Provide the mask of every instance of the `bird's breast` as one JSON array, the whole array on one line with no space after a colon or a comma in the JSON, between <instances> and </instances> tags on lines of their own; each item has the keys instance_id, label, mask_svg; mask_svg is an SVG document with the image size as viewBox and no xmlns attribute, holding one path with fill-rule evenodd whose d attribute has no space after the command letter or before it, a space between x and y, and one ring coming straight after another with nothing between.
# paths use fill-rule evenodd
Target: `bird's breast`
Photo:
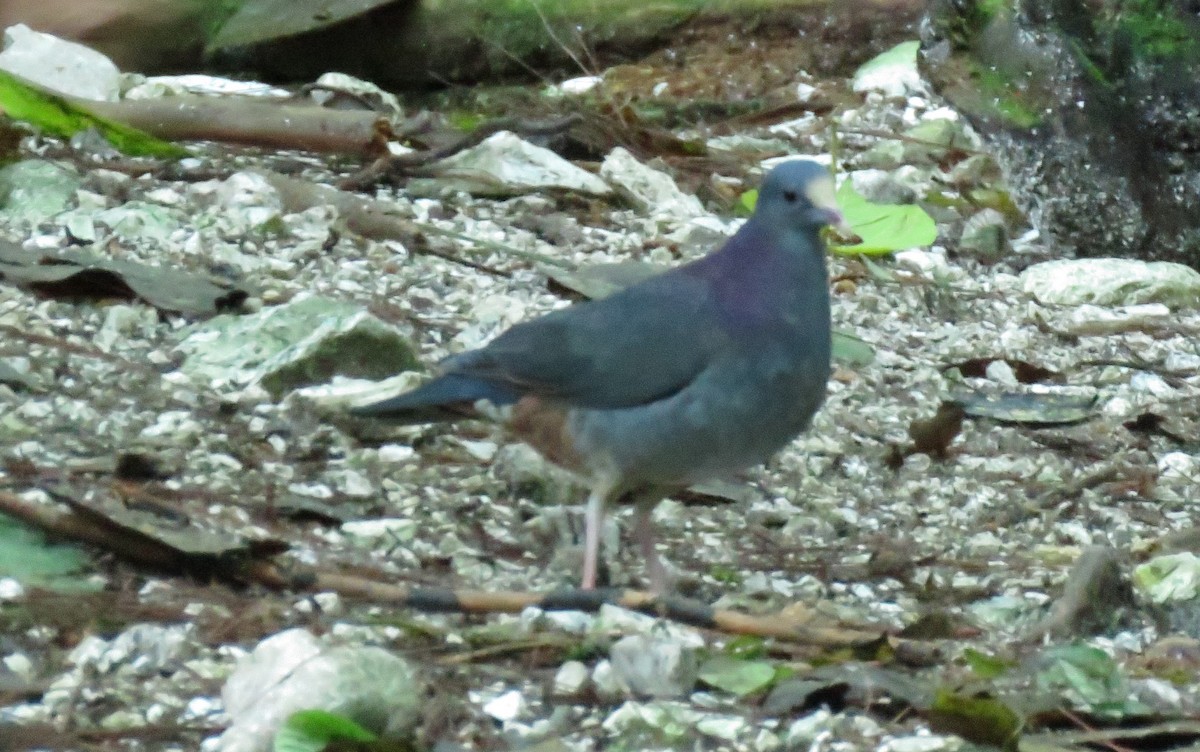
<instances>
[{"instance_id":1,"label":"bird's breast","mask_svg":"<svg viewBox=\"0 0 1200 752\"><path fill-rule=\"evenodd\" d=\"M587 460L582 454L570 427L569 410L566 406L531 395L523 396L513 407L508 422L509 429L520 439L534 448L548 460L566 469L579 473L586 472Z\"/></svg>"}]
</instances>

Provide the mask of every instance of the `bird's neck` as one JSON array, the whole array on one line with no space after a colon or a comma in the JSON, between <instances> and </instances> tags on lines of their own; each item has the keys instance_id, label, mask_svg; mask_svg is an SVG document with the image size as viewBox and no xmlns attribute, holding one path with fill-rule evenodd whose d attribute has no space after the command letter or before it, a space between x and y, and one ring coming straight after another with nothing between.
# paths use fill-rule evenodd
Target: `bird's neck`
<instances>
[{"instance_id":1,"label":"bird's neck","mask_svg":"<svg viewBox=\"0 0 1200 752\"><path fill-rule=\"evenodd\" d=\"M734 315L753 317L791 315L799 308L823 317L828 315L828 295L826 262L817 229L788 230L771 233L755 225L747 224L726 246L702 260L696 271L710 282L716 298Z\"/></svg>"}]
</instances>

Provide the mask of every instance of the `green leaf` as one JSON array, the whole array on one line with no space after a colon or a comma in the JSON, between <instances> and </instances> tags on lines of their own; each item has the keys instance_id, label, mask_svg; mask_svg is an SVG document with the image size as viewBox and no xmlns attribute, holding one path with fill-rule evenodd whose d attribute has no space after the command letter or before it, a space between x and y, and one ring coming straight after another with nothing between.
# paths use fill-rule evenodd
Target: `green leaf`
<instances>
[{"instance_id":1,"label":"green leaf","mask_svg":"<svg viewBox=\"0 0 1200 752\"><path fill-rule=\"evenodd\" d=\"M709 685L740 697L765 689L771 684L776 675L776 668L771 662L758 660L743 660L725 655L717 655L706 661L699 670L699 678Z\"/></svg>"},{"instance_id":2,"label":"green leaf","mask_svg":"<svg viewBox=\"0 0 1200 752\"><path fill-rule=\"evenodd\" d=\"M906 204L896 205L871 203L855 190L848 179L839 188L837 198L845 219L855 234L862 239L861 243L848 246L832 246L832 252L843 254L865 254L876 255L932 244L938 235L935 221L919 206Z\"/></svg>"},{"instance_id":3,"label":"green leaf","mask_svg":"<svg viewBox=\"0 0 1200 752\"><path fill-rule=\"evenodd\" d=\"M1155 603L1161 604L1173 601L1193 601L1200 593L1200 558L1190 552L1181 552L1156 557L1136 567L1133 572L1132 579L1135 588Z\"/></svg>"},{"instance_id":4,"label":"green leaf","mask_svg":"<svg viewBox=\"0 0 1200 752\"><path fill-rule=\"evenodd\" d=\"M970 742L992 745L1013 752L1018 749L1018 739L1023 723L1019 716L998 699L988 697L968 696L945 690L939 690L928 712L932 728L938 731L947 731L960 736Z\"/></svg>"},{"instance_id":5,"label":"green leaf","mask_svg":"<svg viewBox=\"0 0 1200 752\"><path fill-rule=\"evenodd\" d=\"M456 129L465 133L469 133L473 131L483 123L487 119L482 115L477 113L458 110L449 112L447 118L448 122Z\"/></svg>"},{"instance_id":6,"label":"green leaf","mask_svg":"<svg viewBox=\"0 0 1200 752\"><path fill-rule=\"evenodd\" d=\"M71 546L49 545L41 534L5 516L0 515L0 577L11 577L26 586L40 587L63 592L75 592L98 589L98 585L85 578L89 558L80 550Z\"/></svg>"},{"instance_id":7,"label":"green leaf","mask_svg":"<svg viewBox=\"0 0 1200 752\"><path fill-rule=\"evenodd\" d=\"M346 742L367 743L376 741L378 737L347 717L317 709L311 709L293 713L275 735L273 748L275 752L320 752L333 742Z\"/></svg>"},{"instance_id":8,"label":"green leaf","mask_svg":"<svg viewBox=\"0 0 1200 752\"><path fill-rule=\"evenodd\" d=\"M991 679L1002 675L1015 665L1011 662L982 652L972 648L965 648L963 658L974 673L982 679Z\"/></svg>"},{"instance_id":9,"label":"green leaf","mask_svg":"<svg viewBox=\"0 0 1200 752\"><path fill-rule=\"evenodd\" d=\"M1127 681L1117 662L1101 649L1084 644L1053 646L1045 650L1040 660L1041 665L1036 676L1036 685L1043 693L1062 696L1070 706L1114 718L1143 714L1149 710L1143 703L1129 697Z\"/></svg>"},{"instance_id":10,"label":"green leaf","mask_svg":"<svg viewBox=\"0 0 1200 752\"><path fill-rule=\"evenodd\" d=\"M751 189L742 193L735 208L738 214L746 216L752 215L756 206L758 195L758 189Z\"/></svg>"},{"instance_id":11,"label":"green leaf","mask_svg":"<svg viewBox=\"0 0 1200 752\"><path fill-rule=\"evenodd\" d=\"M0 70L0 109L13 119L24 121L44 131L67 139L78 132L93 128L106 138L116 149L127 155L172 158L186 157L189 153L180 146L154 137L142 131L91 113L83 106L74 103L63 97L41 89L17 76Z\"/></svg>"},{"instance_id":12,"label":"green leaf","mask_svg":"<svg viewBox=\"0 0 1200 752\"><path fill-rule=\"evenodd\" d=\"M765 640L761 637L749 635L743 635L730 639L725 645L723 651L728 656L740 660L758 659L766 655Z\"/></svg>"},{"instance_id":13,"label":"green leaf","mask_svg":"<svg viewBox=\"0 0 1200 752\"><path fill-rule=\"evenodd\" d=\"M832 357L836 360L858 367L870 365L874 359L874 350L866 341L849 334L835 330L832 334Z\"/></svg>"},{"instance_id":14,"label":"green leaf","mask_svg":"<svg viewBox=\"0 0 1200 752\"><path fill-rule=\"evenodd\" d=\"M854 79L881 69L892 67L915 67L920 43L914 40L900 43L862 64L855 72Z\"/></svg>"},{"instance_id":15,"label":"green leaf","mask_svg":"<svg viewBox=\"0 0 1200 752\"><path fill-rule=\"evenodd\" d=\"M740 570L736 568L718 564L710 566L708 574L719 582L726 584L730 584L737 585L741 583L741 574Z\"/></svg>"}]
</instances>

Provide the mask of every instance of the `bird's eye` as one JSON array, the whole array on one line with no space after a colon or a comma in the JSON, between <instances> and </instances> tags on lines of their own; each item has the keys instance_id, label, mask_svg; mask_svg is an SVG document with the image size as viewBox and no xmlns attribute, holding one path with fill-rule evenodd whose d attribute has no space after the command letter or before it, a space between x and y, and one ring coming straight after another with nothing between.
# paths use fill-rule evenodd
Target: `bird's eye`
<instances>
[{"instance_id":1,"label":"bird's eye","mask_svg":"<svg viewBox=\"0 0 1200 752\"><path fill-rule=\"evenodd\" d=\"M797 199L797 193L793 191L785 191L783 194L784 199L789 203L794 203Z\"/></svg>"}]
</instances>

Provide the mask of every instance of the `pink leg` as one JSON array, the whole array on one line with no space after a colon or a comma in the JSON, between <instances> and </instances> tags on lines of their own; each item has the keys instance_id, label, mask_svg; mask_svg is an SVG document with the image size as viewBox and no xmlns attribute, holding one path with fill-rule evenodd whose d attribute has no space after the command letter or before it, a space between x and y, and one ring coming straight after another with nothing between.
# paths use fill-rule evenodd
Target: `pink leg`
<instances>
[{"instance_id":1,"label":"pink leg","mask_svg":"<svg viewBox=\"0 0 1200 752\"><path fill-rule=\"evenodd\" d=\"M652 513L660 500L658 496L637 501L634 512L634 527L633 534L645 562L651 589L654 594L663 595L670 591L671 582L667 571L656 549Z\"/></svg>"},{"instance_id":2,"label":"pink leg","mask_svg":"<svg viewBox=\"0 0 1200 752\"><path fill-rule=\"evenodd\" d=\"M585 590L591 590L595 588L597 580L600 533L604 515L605 498L602 492L594 490L590 495L587 504L585 514L585 539L584 560L581 587Z\"/></svg>"}]
</instances>

